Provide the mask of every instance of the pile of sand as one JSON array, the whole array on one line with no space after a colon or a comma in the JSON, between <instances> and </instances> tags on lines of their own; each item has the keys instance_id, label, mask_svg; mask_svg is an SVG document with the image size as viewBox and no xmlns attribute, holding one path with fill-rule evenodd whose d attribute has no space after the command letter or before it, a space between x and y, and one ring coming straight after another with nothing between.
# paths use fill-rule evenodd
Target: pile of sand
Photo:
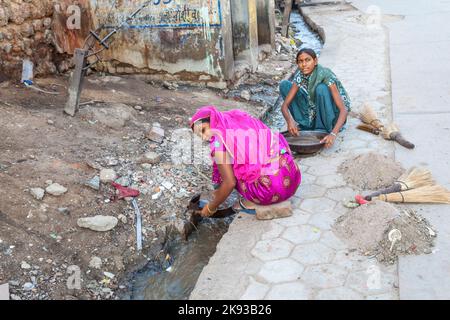
<instances>
[{"instance_id":1,"label":"pile of sand","mask_svg":"<svg viewBox=\"0 0 450 320\"><path fill-rule=\"evenodd\" d=\"M416 213L412 210L401 210L401 216L394 219L388 226L383 236L383 240L379 243L376 256L378 261L388 264L392 264L396 262L398 256L417 254L415 255L432 253L432 249L436 235L436 233L427 220ZM396 242L390 251L392 244L388 237L389 232L393 229L398 229L402 235L401 240Z\"/></svg>"},{"instance_id":2,"label":"pile of sand","mask_svg":"<svg viewBox=\"0 0 450 320\"><path fill-rule=\"evenodd\" d=\"M400 213L395 207L388 203L376 200L357 208L339 217L336 221L333 227L333 231L346 242L350 249L357 249L366 254L373 254L379 242L383 240L384 233L387 227L392 220L400 215Z\"/></svg>"},{"instance_id":3,"label":"pile of sand","mask_svg":"<svg viewBox=\"0 0 450 320\"><path fill-rule=\"evenodd\" d=\"M333 232L339 237L348 245L350 249L355 249L366 255L375 256L380 263L391 264L395 262L398 256L402 255L431 253L431 248L436 235L433 229L426 220L411 210L404 210L400 211L395 207L388 203L380 201L374 201L357 208L338 218L333 226ZM398 229L401 234L401 239L395 242L391 252L392 242L388 239L389 232L394 229Z\"/></svg>"},{"instance_id":4,"label":"pile of sand","mask_svg":"<svg viewBox=\"0 0 450 320\"><path fill-rule=\"evenodd\" d=\"M347 183L354 185L362 190L376 190L382 188L391 186L395 181L404 171L404 170L400 164L383 155L372 153L367 153L345 161L338 167L338 172L342 174Z\"/></svg>"}]
</instances>

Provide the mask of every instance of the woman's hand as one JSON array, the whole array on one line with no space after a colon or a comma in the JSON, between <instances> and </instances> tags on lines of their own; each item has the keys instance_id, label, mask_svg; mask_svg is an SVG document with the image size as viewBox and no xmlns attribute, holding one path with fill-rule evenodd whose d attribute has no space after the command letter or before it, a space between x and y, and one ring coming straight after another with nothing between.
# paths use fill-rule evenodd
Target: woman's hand
<instances>
[{"instance_id":1,"label":"woman's hand","mask_svg":"<svg viewBox=\"0 0 450 320\"><path fill-rule=\"evenodd\" d=\"M295 121L291 120L290 120L287 125L288 125L288 129L289 133L293 136L298 136L299 134L298 126L297 125Z\"/></svg>"},{"instance_id":2,"label":"woman's hand","mask_svg":"<svg viewBox=\"0 0 450 320\"><path fill-rule=\"evenodd\" d=\"M207 217L211 216L210 212L208 210L208 205L205 205L200 212L199 212L202 217Z\"/></svg>"},{"instance_id":3,"label":"woman's hand","mask_svg":"<svg viewBox=\"0 0 450 320\"><path fill-rule=\"evenodd\" d=\"M328 135L319 142L324 143L325 143L325 147L328 148L329 148L334 144L336 137L337 136L335 136L331 134Z\"/></svg>"}]
</instances>

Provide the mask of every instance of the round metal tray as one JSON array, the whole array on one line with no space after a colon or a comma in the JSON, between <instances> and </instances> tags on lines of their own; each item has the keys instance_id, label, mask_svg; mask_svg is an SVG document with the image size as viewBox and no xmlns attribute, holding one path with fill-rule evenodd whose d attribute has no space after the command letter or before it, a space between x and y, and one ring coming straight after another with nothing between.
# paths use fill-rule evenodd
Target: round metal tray
<instances>
[{"instance_id":1,"label":"round metal tray","mask_svg":"<svg viewBox=\"0 0 450 320\"><path fill-rule=\"evenodd\" d=\"M282 133L286 139L292 151L301 154L311 154L315 153L319 151L324 147L325 143L319 143L328 133L324 131L311 131L299 130L299 136L293 136L287 131Z\"/></svg>"}]
</instances>

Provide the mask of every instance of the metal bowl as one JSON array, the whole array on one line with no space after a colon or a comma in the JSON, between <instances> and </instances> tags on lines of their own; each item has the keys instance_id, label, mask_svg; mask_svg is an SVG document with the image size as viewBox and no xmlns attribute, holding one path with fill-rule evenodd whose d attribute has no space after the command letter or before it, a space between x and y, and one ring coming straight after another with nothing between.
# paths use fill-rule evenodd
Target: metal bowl
<instances>
[{"instance_id":1,"label":"metal bowl","mask_svg":"<svg viewBox=\"0 0 450 320\"><path fill-rule=\"evenodd\" d=\"M311 154L315 153L319 151L324 147L325 143L320 142L324 137L328 135L328 133L324 131L311 131L299 130L299 136L293 136L287 131L282 133L286 139L292 151L301 154Z\"/></svg>"}]
</instances>

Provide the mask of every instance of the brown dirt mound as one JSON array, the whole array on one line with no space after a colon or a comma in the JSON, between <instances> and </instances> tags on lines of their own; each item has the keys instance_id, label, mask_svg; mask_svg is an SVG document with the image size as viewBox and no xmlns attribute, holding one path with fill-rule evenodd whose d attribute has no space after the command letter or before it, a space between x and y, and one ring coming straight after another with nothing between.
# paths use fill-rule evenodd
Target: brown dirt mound
<instances>
[{"instance_id":1,"label":"brown dirt mound","mask_svg":"<svg viewBox=\"0 0 450 320\"><path fill-rule=\"evenodd\" d=\"M427 220L422 217L409 208L408 210L403 210L401 216L393 220L388 226L383 236L383 240L379 244L377 250L377 260L383 263L392 264L396 261L398 256L417 254L415 255L432 253L432 247L434 247L434 240L436 236L436 233ZM392 252L390 249L392 244L388 237L389 232L394 229L398 229L401 233L402 236L400 240L396 242L392 248Z\"/></svg>"},{"instance_id":2,"label":"brown dirt mound","mask_svg":"<svg viewBox=\"0 0 450 320\"><path fill-rule=\"evenodd\" d=\"M399 211L395 207L388 203L380 201L374 201L359 207L345 214L337 219L333 227L333 231L346 242L351 249L357 249L364 253L372 253L382 239L387 226L394 218L400 215Z\"/></svg>"},{"instance_id":3,"label":"brown dirt mound","mask_svg":"<svg viewBox=\"0 0 450 320\"><path fill-rule=\"evenodd\" d=\"M339 166L338 171L342 174L347 183L354 185L363 190L374 190L386 187L391 186L395 181L404 171L401 165L386 156L374 153L367 153L345 161Z\"/></svg>"}]
</instances>

